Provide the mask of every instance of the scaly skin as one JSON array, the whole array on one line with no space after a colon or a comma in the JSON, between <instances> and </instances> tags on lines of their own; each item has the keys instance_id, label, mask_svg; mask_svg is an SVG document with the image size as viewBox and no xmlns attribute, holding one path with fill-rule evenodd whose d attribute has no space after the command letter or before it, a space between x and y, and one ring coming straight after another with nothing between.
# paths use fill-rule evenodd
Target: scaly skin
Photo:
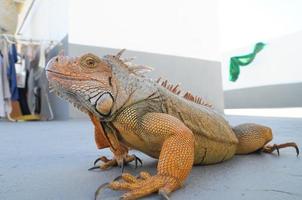
<instances>
[{"instance_id":1,"label":"scaly skin","mask_svg":"<svg viewBox=\"0 0 302 200\"><path fill-rule=\"evenodd\" d=\"M82 111L88 113L95 126L96 143L99 148L110 148L119 162L129 161L128 148L136 149L154 158L158 158L157 174L152 176L146 172L141 172L139 178L126 173L122 174L122 181L114 181L109 184L109 188L117 190L130 190L121 197L125 199L136 199L158 191L162 196L166 197L173 191L181 187L191 170L193 164L209 164L218 163L231 158L236 154L245 154L260 150L270 153L281 148L290 146L295 147L298 154L298 149L296 143L289 143L271 146L266 144L272 140L272 133L270 128L255 124L245 124L232 128L224 118L200 98L188 93L181 97L177 86L168 85L167 81L160 83L143 77L141 73L149 69L144 66L137 66L121 58L122 51L114 56L109 55L101 58L91 54L87 54L78 58L56 57L49 62L46 70L50 85L58 95L70 101Z\"/></svg>"}]
</instances>

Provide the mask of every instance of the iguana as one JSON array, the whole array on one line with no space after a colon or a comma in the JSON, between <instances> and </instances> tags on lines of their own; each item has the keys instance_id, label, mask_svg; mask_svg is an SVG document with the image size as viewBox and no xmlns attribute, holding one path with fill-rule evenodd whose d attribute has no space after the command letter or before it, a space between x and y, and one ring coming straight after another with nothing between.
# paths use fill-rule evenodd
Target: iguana
<instances>
[{"instance_id":1,"label":"iguana","mask_svg":"<svg viewBox=\"0 0 302 200\"><path fill-rule=\"evenodd\" d=\"M114 159L110 160L104 157L97 159L106 162L100 167L104 169L118 164L122 165L136 159L136 157L128 155L129 148L138 150L154 158L158 159L157 174L152 176L147 172L142 172L136 177L128 173L122 173L121 180L114 180L106 186L115 190L127 190L121 199L136 199L157 192L165 198L172 192L180 188L188 176L193 165L219 163L229 159L238 154L247 154L257 151L271 153L285 147L295 147L298 156L299 152L298 146L293 142L276 145L267 145L272 139L272 132L271 128L261 125L251 123L243 124L233 127L214 109L200 98L188 93L182 94L177 86L169 85L167 81L161 82L144 77L144 73L151 68L133 64L127 59L121 57L123 50L115 55L107 55L101 58L90 53L74 58L59 56L52 58L47 65L46 70L50 86L58 95L68 100L82 111L88 113L95 127L95 137L98 148L110 148L114 155Z\"/></svg>"}]
</instances>

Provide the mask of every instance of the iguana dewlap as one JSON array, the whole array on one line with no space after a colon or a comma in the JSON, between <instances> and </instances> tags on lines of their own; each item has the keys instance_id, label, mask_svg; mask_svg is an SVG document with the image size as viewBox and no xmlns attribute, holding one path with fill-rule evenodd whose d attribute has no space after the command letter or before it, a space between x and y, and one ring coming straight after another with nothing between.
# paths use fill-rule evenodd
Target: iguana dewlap
<instances>
[{"instance_id":1,"label":"iguana dewlap","mask_svg":"<svg viewBox=\"0 0 302 200\"><path fill-rule=\"evenodd\" d=\"M277 149L289 146L295 147L298 154L298 149L296 143L289 143L271 146L266 144L272 140L272 132L270 128L255 124L243 124L232 128L228 122L207 103L200 98L188 93L182 94L177 86L170 85L166 82L154 81L144 77L143 73L149 70L149 67L135 65L126 60L121 58L121 52L114 56L108 55L100 58L92 54L86 54L78 58L70 58L61 56L53 58L47 65L47 75L50 85L58 95L68 100L81 110L88 113L95 127L95 137L98 148L110 147L116 159L110 160L102 158L105 164L104 168L120 163L133 161L133 157L128 155L128 149L132 148L140 151L154 158L158 158L157 174L153 176L143 171L138 178L126 173L122 175L122 181L114 181L109 184L110 188L117 190L129 190L123 195L123 199L134 199L142 197L154 192L158 192L165 197L173 191L181 187L191 170L193 164L209 164L218 163L231 158L236 154L246 154L260 150L269 153Z\"/></svg>"}]
</instances>

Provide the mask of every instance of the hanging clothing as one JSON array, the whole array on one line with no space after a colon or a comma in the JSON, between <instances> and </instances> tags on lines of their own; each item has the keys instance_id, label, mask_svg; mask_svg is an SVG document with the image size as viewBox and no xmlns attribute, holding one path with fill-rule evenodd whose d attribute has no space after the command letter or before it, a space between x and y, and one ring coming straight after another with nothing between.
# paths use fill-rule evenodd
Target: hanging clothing
<instances>
[{"instance_id":1,"label":"hanging clothing","mask_svg":"<svg viewBox=\"0 0 302 200\"><path fill-rule=\"evenodd\" d=\"M30 110L32 114L40 114L45 119L51 119L53 115L51 108L49 104L48 95L48 86L47 81L46 74L44 69L46 64L46 55L45 48L43 44L40 46L32 46L28 48L29 55L26 64L29 71L28 82L27 80L28 88L27 99Z\"/></svg>"},{"instance_id":2,"label":"hanging clothing","mask_svg":"<svg viewBox=\"0 0 302 200\"><path fill-rule=\"evenodd\" d=\"M25 88L26 84L26 77L27 73L25 65L25 59L18 55L18 61L15 65L17 80L17 87L20 88Z\"/></svg>"},{"instance_id":3,"label":"hanging clothing","mask_svg":"<svg viewBox=\"0 0 302 200\"><path fill-rule=\"evenodd\" d=\"M41 44L40 48L39 63L39 67L42 69L44 69L46 65L46 48L45 44Z\"/></svg>"},{"instance_id":4,"label":"hanging clothing","mask_svg":"<svg viewBox=\"0 0 302 200\"><path fill-rule=\"evenodd\" d=\"M8 78L7 76L8 72L7 71L9 61L8 56L8 45L6 41L2 40L0 40L0 53L1 51L0 60L0 117L6 117L12 111L11 100L11 96Z\"/></svg>"},{"instance_id":5,"label":"hanging clothing","mask_svg":"<svg viewBox=\"0 0 302 200\"><path fill-rule=\"evenodd\" d=\"M39 81L41 74L44 71L39 68L39 57L40 53L39 48L38 46L32 46L28 48L28 53L27 67L29 70L29 74L27 83L28 85L28 92L27 99L29 108L31 113L34 114L41 114L36 112L40 110L41 109L37 108L40 104L40 100L41 100L39 96L37 96L37 92L39 85Z\"/></svg>"},{"instance_id":6,"label":"hanging clothing","mask_svg":"<svg viewBox=\"0 0 302 200\"><path fill-rule=\"evenodd\" d=\"M19 98L19 94L17 86L17 79L16 75L15 64L18 60L16 48L15 44L11 44L9 48L9 54L8 52L9 61L8 72L7 74L9 78L10 89L11 95L11 100L18 100Z\"/></svg>"},{"instance_id":7,"label":"hanging clothing","mask_svg":"<svg viewBox=\"0 0 302 200\"><path fill-rule=\"evenodd\" d=\"M11 112L10 99L10 93L8 85L8 82L6 75L7 74L5 68L3 64L3 58L1 54L0 57L0 76L1 80L0 95L0 117L5 117L8 115L6 114ZM6 82L7 80L7 83L4 82Z\"/></svg>"},{"instance_id":8,"label":"hanging clothing","mask_svg":"<svg viewBox=\"0 0 302 200\"><path fill-rule=\"evenodd\" d=\"M0 39L0 117L6 117L12 120L39 120L43 119L46 120L53 119L53 113L48 98L48 87L46 75L44 70L46 63L46 44L39 45L30 43L31 44L18 44L18 51L17 53L16 45L5 39Z\"/></svg>"},{"instance_id":9,"label":"hanging clothing","mask_svg":"<svg viewBox=\"0 0 302 200\"><path fill-rule=\"evenodd\" d=\"M19 95L19 103L22 115L30 115L31 113L28 106L27 99L27 84L28 74L25 65L25 60L22 56L18 56L18 63L15 64L17 77L17 83Z\"/></svg>"},{"instance_id":10,"label":"hanging clothing","mask_svg":"<svg viewBox=\"0 0 302 200\"><path fill-rule=\"evenodd\" d=\"M27 99L27 89L26 87L24 88L18 88L19 96L20 97L19 102L22 115L30 115L31 113L28 106Z\"/></svg>"}]
</instances>

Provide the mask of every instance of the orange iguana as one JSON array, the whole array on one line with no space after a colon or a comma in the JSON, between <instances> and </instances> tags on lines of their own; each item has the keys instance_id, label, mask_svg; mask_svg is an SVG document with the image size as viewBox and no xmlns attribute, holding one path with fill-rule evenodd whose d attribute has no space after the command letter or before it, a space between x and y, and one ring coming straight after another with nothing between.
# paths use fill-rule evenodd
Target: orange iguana
<instances>
[{"instance_id":1,"label":"orange iguana","mask_svg":"<svg viewBox=\"0 0 302 200\"><path fill-rule=\"evenodd\" d=\"M121 58L122 51L115 55L108 55L101 58L89 53L77 58L71 58L59 56L50 60L46 69L50 87L60 96L68 100L81 110L88 113L95 127L95 137L98 148L110 148L114 155L114 159L110 160L104 157L99 158L105 163L100 167L104 169L117 164L121 165L136 160L135 156L128 155L129 148L138 150L154 158L158 158L157 174L153 176L146 172L141 172L139 178L123 172L120 180L114 180L106 186L115 190L129 190L121 198L126 199L136 199L157 192L165 198L172 192L180 188L189 174L193 165L218 163L230 159L236 154L246 154L260 150L267 153L286 147L294 147L299 155L299 149L295 143L288 143L277 145L267 145L272 139L272 132L270 128L256 124L243 124L232 128L224 118L200 98L188 93L181 95L178 86L169 85L166 81L158 82L145 78L142 74L150 69L146 67L132 64L126 59Z\"/></svg>"}]
</instances>

